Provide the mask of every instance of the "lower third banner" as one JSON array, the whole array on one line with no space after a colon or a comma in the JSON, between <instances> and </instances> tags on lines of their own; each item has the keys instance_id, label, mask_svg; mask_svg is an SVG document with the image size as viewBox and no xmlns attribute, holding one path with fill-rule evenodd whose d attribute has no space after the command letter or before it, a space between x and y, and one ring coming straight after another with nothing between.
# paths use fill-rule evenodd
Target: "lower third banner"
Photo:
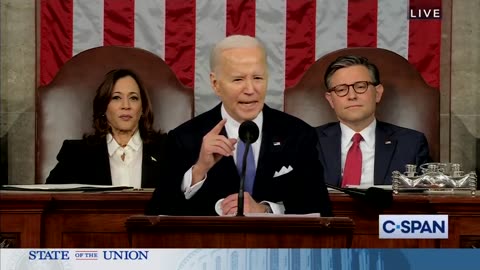
<instances>
[{"instance_id":1,"label":"lower third banner","mask_svg":"<svg viewBox=\"0 0 480 270\"><path fill-rule=\"evenodd\" d=\"M87 269L92 270L118 269L155 270L167 270L233 269L237 270L252 269L300 269L304 270L323 269L400 269L404 270L427 269L443 270L450 269L478 269L478 259L480 255L480 251L476 250L458 249L0 249L0 270L28 270L32 269L67 270Z\"/></svg>"}]
</instances>

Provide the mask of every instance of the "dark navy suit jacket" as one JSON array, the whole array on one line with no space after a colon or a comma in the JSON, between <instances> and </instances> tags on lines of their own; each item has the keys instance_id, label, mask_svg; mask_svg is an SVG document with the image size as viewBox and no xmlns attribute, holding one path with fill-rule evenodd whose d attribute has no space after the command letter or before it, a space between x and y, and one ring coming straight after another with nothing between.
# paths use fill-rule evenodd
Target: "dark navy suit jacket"
<instances>
[{"instance_id":1,"label":"dark navy suit jacket","mask_svg":"<svg viewBox=\"0 0 480 270\"><path fill-rule=\"evenodd\" d=\"M97 138L93 139L71 140L65 140L57 157L58 162L56 166L50 173L46 181L47 184L64 184L71 183L101 185L112 185L112 183L107 145L105 138ZM167 137L165 133L156 137L149 143L143 143L142 175L141 186L144 188L153 188L159 185L164 168L166 161L166 151L165 146Z\"/></svg>"},{"instance_id":2,"label":"dark navy suit jacket","mask_svg":"<svg viewBox=\"0 0 480 270\"><path fill-rule=\"evenodd\" d=\"M265 105L263 111L263 126L260 151L252 197L257 201L284 202L286 213L297 214L315 213L320 212L322 216L331 216L332 212L328 192L325 185L316 147L318 141L314 128L299 119L279 111L272 109ZM161 187L157 188L152 198L151 206L160 205L155 201L162 197L162 193L174 194L179 192L184 173L197 161L203 138L221 119L221 103L211 110L194 118L169 132L169 152L171 168L170 180L176 183L174 190L167 191ZM216 201L238 192L240 178L233 157L223 157L208 171L206 179L202 186L191 199L186 200L182 193L183 201L171 202L183 206L183 211L176 214L183 215L217 215L214 208ZM274 178L274 173L280 171L283 166L294 168L291 172ZM153 214L158 214L158 210L152 209L146 213ZM221 133L226 135L225 128Z\"/></svg>"},{"instance_id":3,"label":"dark navy suit jacket","mask_svg":"<svg viewBox=\"0 0 480 270\"><path fill-rule=\"evenodd\" d=\"M418 169L420 165L431 161L427 140L423 133L383 122L377 121L375 136L374 185L388 185L392 183L392 172L396 170L404 173L406 164L416 164ZM325 181L329 184L340 187L342 179L341 170L341 130L339 122L333 122L317 127L316 129L319 141L318 146L319 158L324 168L324 173Z\"/></svg>"}]
</instances>

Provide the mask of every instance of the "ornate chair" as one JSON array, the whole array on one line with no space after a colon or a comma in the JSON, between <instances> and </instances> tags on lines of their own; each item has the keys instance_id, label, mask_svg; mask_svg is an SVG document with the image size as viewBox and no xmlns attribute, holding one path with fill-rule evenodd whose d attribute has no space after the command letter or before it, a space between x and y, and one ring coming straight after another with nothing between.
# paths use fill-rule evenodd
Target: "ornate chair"
<instances>
[{"instance_id":1,"label":"ornate chair","mask_svg":"<svg viewBox=\"0 0 480 270\"><path fill-rule=\"evenodd\" d=\"M80 139L84 133L92 132L92 104L96 89L108 71L118 68L128 68L137 73L149 92L155 117L154 128L167 132L180 124L193 117L193 90L182 85L168 66L160 57L143 49L127 47L109 46L90 49L78 54L63 65L51 83L38 89L36 99L36 183L43 183L51 170L57 163L56 157L64 139Z\"/></svg>"},{"instance_id":2,"label":"ornate chair","mask_svg":"<svg viewBox=\"0 0 480 270\"><path fill-rule=\"evenodd\" d=\"M347 55L360 55L366 57L379 68L381 81L385 90L381 101L378 106L376 115L379 120L420 131L424 133L428 141L431 155L434 161L439 161L439 132L440 112L439 105L440 99L439 90L427 85L417 70L403 57L391 51L379 48L347 48L332 52L318 59L306 72L298 84L293 87L286 89L285 98L285 112L298 117L313 126L317 126L337 120L334 112L324 97L326 89L323 78L326 69L330 63L340 56Z\"/></svg>"}]
</instances>

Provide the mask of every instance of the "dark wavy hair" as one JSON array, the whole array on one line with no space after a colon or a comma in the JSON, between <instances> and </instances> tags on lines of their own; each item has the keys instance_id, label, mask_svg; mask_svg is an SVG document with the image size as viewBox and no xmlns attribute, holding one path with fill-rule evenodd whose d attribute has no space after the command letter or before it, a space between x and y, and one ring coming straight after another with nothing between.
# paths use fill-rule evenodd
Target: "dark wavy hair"
<instances>
[{"instance_id":1,"label":"dark wavy hair","mask_svg":"<svg viewBox=\"0 0 480 270\"><path fill-rule=\"evenodd\" d=\"M103 81L96 90L96 94L93 103L93 123L94 133L89 135L85 135L86 138L104 138L109 133L111 133L111 128L108 123L105 115L109 103L110 103L114 86L119 79L126 77L130 77L134 79L139 87L142 106L142 114L139 121L138 126L141 138L144 142L148 142L156 132L153 128L153 122L154 116L151 107L151 102L145 87L137 75L132 71L128 69L115 69L108 72L105 76Z\"/></svg>"},{"instance_id":2,"label":"dark wavy hair","mask_svg":"<svg viewBox=\"0 0 480 270\"><path fill-rule=\"evenodd\" d=\"M349 55L347 56L340 56L333 62L328 66L324 75L324 81L328 91L331 87L330 82L331 78L336 71L340 69L352 66L359 65L365 66L368 69L372 82L376 85L380 84L380 76L379 71L376 65L372 63L365 57L353 55Z\"/></svg>"}]
</instances>

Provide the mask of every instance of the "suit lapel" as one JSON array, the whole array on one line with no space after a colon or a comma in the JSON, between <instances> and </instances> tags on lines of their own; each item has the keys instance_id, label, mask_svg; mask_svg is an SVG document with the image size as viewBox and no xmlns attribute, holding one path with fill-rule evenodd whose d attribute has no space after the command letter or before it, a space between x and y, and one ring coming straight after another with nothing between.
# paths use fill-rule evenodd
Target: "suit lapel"
<instances>
[{"instance_id":1,"label":"suit lapel","mask_svg":"<svg viewBox=\"0 0 480 270\"><path fill-rule=\"evenodd\" d=\"M319 142L321 146L322 155L324 159L322 163L328 167L323 169L327 171L325 181L330 184L337 186L341 185L341 146L341 130L338 123L328 128L323 131L326 136L319 136Z\"/></svg>"},{"instance_id":2,"label":"suit lapel","mask_svg":"<svg viewBox=\"0 0 480 270\"><path fill-rule=\"evenodd\" d=\"M264 179L265 169L266 164L265 160L267 159L268 161L268 153L270 152L269 145L270 141L271 143L271 135L270 130L268 125L269 125L268 117L266 113L264 113L264 117L262 129L262 133L260 149L258 159L255 178L254 186L253 190L255 193L255 189L259 180L260 179Z\"/></svg>"},{"instance_id":3,"label":"suit lapel","mask_svg":"<svg viewBox=\"0 0 480 270\"><path fill-rule=\"evenodd\" d=\"M142 165L141 182L141 186L144 187L151 187L155 186L154 181L160 179L153 179L155 174L155 170L156 170L155 166L158 161L151 152L151 146L150 148L148 144L143 144L142 157Z\"/></svg>"},{"instance_id":4,"label":"suit lapel","mask_svg":"<svg viewBox=\"0 0 480 270\"><path fill-rule=\"evenodd\" d=\"M93 163L95 167L93 171L96 175L95 178L99 180L99 185L112 185L112 181L110 169L109 156L106 141L102 137L102 142L98 142L93 146L95 150L92 152L96 153L93 155L97 161Z\"/></svg>"},{"instance_id":5,"label":"suit lapel","mask_svg":"<svg viewBox=\"0 0 480 270\"><path fill-rule=\"evenodd\" d=\"M392 131L386 128L381 121L377 121L375 145L375 150L374 173L374 185L381 185L386 184L387 172L390 171L389 169L395 148L396 148L397 140L391 139Z\"/></svg>"},{"instance_id":6,"label":"suit lapel","mask_svg":"<svg viewBox=\"0 0 480 270\"><path fill-rule=\"evenodd\" d=\"M225 179L231 179L231 181L235 183L239 183L240 177L233 157L222 157L222 159L218 162L216 166L222 171L221 175L225 175ZM206 119L209 119L213 122L211 122L207 132L209 131L222 120L221 109L221 103L214 108L211 112L211 116ZM226 131L225 126L219 134L224 135L228 139L228 135Z\"/></svg>"},{"instance_id":7,"label":"suit lapel","mask_svg":"<svg viewBox=\"0 0 480 270\"><path fill-rule=\"evenodd\" d=\"M266 105L264 105L263 114L263 121L261 142L258 160L257 164L255 180L254 187L254 195L255 193L255 189L258 189L260 182L264 179L271 179L273 173L272 162L275 158L275 156L282 152L286 138L278 137L276 133L276 129L275 122L271 118L271 109Z\"/></svg>"}]
</instances>

